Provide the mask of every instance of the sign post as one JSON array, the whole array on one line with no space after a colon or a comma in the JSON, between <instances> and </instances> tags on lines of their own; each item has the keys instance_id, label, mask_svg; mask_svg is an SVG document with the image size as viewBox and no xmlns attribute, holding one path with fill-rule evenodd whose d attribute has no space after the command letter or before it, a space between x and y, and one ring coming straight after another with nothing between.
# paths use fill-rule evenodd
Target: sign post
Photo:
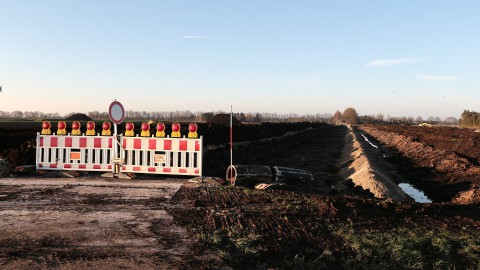
<instances>
[{"instance_id":1,"label":"sign post","mask_svg":"<svg viewBox=\"0 0 480 270\"><path fill-rule=\"evenodd\" d=\"M115 164L113 167L113 173L114 175L119 172L119 171L120 161L119 163L120 158L118 154L118 145L120 145L119 139L117 133L117 124L118 124L122 123L125 117L125 111L123 106L120 102L115 100L110 104L109 109L109 116L110 120L114 123L114 137L116 142L113 153L114 157L113 158Z\"/></svg>"}]
</instances>

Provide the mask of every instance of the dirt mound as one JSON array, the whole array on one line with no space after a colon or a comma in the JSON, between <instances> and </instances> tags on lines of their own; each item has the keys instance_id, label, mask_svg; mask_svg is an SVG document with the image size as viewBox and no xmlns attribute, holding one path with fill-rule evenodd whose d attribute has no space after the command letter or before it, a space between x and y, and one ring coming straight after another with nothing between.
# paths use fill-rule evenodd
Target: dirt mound
<instances>
[{"instance_id":1,"label":"dirt mound","mask_svg":"<svg viewBox=\"0 0 480 270\"><path fill-rule=\"evenodd\" d=\"M80 113L76 113L64 119L66 120L71 121L92 121L92 119L88 116L84 114Z\"/></svg>"},{"instance_id":2,"label":"dirt mound","mask_svg":"<svg viewBox=\"0 0 480 270\"><path fill-rule=\"evenodd\" d=\"M35 139L30 139L23 143L19 146L12 148L6 149L0 152L0 158L4 158L8 160L13 168L20 165L34 165L36 161L35 160L36 151L35 146Z\"/></svg>"},{"instance_id":3,"label":"dirt mound","mask_svg":"<svg viewBox=\"0 0 480 270\"><path fill-rule=\"evenodd\" d=\"M413 166L422 168L428 172L420 179L411 178L412 182L418 182L426 192L435 197L441 201L446 201L450 200L460 192L468 190L472 185L480 180L480 168L474 164L466 157L452 150L462 151L466 154L473 154L452 146L448 139L450 132L456 131L466 132L459 129L449 128L445 128L445 134L443 138L440 135L441 132L439 128L407 127L403 126L398 126L398 132L392 131L396 128L392 126L363 126L359 128L386 146L394 149L410 160L413 164ZM412 128L412 133L422 136L409 135L410 133L408 128ZM430 144L425 143L424 141L430 142ZM470 134L475 135L472 131ZM474 142L477 140L472 138Z\"/></svg>"},{"instance_id":4,"label":"dirt mound","mask_svg":"<svg viewBox=\"0 0 480 270\"><path fill-rule=\"evenodd\" d=\"M206 123L210 124L225 125L230 126L230 114L217 114L215 115ZM241 122L237 119L234 117L233 116L232 121L233 126L240 126L241 124Z\"/></svg>"},{"instance_id":5,"label":"dirt mound","mask_svg":"<svg viewBox=\"0 0 480 270\"><path fill-rule=\"evenodd\" d=\"M396 183L389 177L388 172L373 162L357 138L357 134L349 126L349 131L345 136L345 146L342 159L340 160L342 170L341 168L340 174L345 178L350 178L354 184L362 187L363 189L368 190L377 198L389 198L402 201L412 201L412 199L400 189Z\"/></svg>"}]
</instances>

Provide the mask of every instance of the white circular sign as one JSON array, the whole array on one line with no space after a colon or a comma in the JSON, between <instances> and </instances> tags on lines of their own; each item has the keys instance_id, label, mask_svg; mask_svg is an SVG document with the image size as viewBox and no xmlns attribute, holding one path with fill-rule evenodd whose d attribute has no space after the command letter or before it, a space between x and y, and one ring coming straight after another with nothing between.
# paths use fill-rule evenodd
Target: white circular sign
<instances>
[{"instance_id":1,"label":"white circular sign","mask_svg":"<svg viewBox=\"0 0 480 270\"><path fill-rule=\"evenodd\" d=\"M109 116L112 122L116 123L114 124L118 124L122 123L125 117L125 112L123 106L120 102L116 101L114 101L110 104L109 111Z\"/></svg>"}]
</instances>

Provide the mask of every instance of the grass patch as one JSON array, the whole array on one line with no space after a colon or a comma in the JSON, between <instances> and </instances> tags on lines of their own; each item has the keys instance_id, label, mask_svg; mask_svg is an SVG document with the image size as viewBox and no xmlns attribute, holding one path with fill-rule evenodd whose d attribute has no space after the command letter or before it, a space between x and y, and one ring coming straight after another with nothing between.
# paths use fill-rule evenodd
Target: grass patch
<instances>
[{"instance_id":1,"label":"grass patch","mask_svg":"<svg viewBox=\"0 0 480 270\"><path fill-rule=\"evenodd\" d=\"M335 230L335 234L341 237L345 240L346 244L350 245L355 252L355 256L346 260L345 268L358 269L381 269L385 268L396 269L477 269L480 265L480 241L472 236L463 234L453 234L441 229L409 228L399 228L386 232L382 232L374 230L369 230L361 232L355 232L352 228L344 229Z\"/></svg>"}]
</instances>

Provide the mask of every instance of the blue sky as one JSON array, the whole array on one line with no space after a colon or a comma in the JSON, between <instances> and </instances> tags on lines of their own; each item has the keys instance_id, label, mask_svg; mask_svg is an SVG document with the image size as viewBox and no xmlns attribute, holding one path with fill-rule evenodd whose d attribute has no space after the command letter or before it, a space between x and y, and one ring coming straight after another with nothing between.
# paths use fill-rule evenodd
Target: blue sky
<instances>
[{"instance_id":1,"label":"blue sky","mask_svg":"<svg viewBox=\"0 0 480 270\"><path fill-rule=\"evenodd\" d=\"M0 110L7 111L21 110L66 113L71 112L106 111L113 98L121 101L127 110L154 111L186 110L197 111L228 111L231 105L238 112L317 113L331 113L352 106L362 115L381 113L393 116L422 116L459 117L464 109L480 111L480 15L480 1L276 1L259 0L255 1L148 1L104 0L100 1L46 0L38 1L0 0L0 85L4 88L0 95Z\"/></svg>"}]
</instances>

